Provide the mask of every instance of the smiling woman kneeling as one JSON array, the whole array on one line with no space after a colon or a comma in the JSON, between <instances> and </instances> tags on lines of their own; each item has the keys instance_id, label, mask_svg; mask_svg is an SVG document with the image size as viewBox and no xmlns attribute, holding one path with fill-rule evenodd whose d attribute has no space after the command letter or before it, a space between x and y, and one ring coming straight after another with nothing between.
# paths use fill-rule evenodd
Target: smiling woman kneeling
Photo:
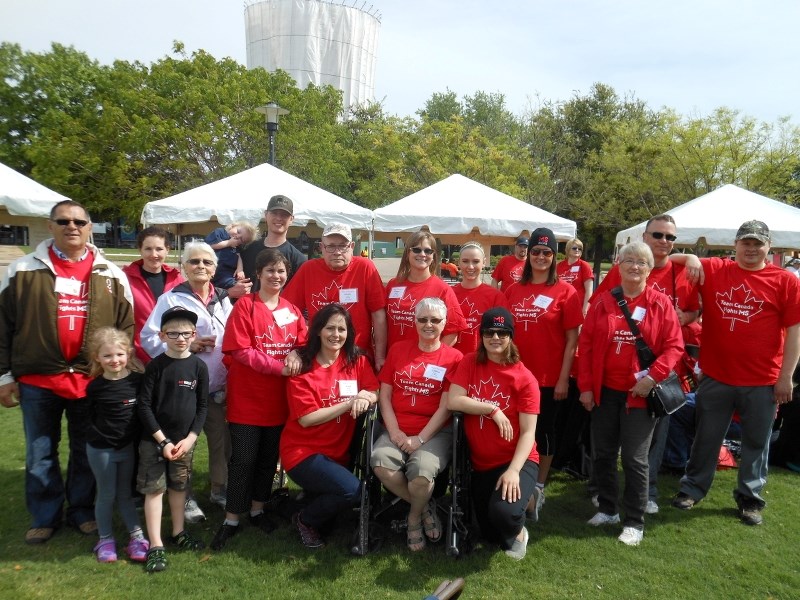
<instances>
[{"instance_id":1,"label":"smiling woman kneeling","mask_svg":"<svg viewBox=\"0 0 800 600\"><path fill-rule=\"evenodd\" d=\"M313 316L309 328L307 345L298 350L303 365L301 374L293 378L287 388L289 416L280 440L281 463L291 479L314 497L309 504L292 517L304 545L312 550L324 546L319 530L330 524L340 512L357 504L360 497L360 480L346 467L357 418L377 402L378 382L368 360L355 344L355 332L348 312L341 304L335 303L326 306Z\"/></svg>"}]
</instances>

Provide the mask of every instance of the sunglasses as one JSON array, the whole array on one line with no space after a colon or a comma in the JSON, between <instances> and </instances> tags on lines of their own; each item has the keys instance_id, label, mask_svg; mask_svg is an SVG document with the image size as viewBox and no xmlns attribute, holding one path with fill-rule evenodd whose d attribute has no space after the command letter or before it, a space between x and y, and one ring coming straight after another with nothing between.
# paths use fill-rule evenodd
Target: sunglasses
<instances>
[{"instance_id":1,"label":"sunglasses","mask_svg":"<svg viewBox=\"0 0 800 600\"><path fill-rule=\"evenodd\" d=\"M419 317L415 319L417 320L416 321L421 324L427 324L429 323L437 325L443 322L444 319L440 318L433 318Z\"/></svg>"},{"instance_id":2,"label":"sunglasses","mask_svg":"<svg viewBox=\"0 0 800 600\"><path fill-rule=\"evenodd\" d=\"M165 334L168 338L172 340L176 340L182 337L185 339L190 339L196 333L193 331L171 331L169 332L165 332Z\"/></svg>"},{"instance_id":3,"label":"sunglasses","mask_svg":"<svg viewBox=\"0 0 800 600\"><path fill-rule=\"evenodd\" d=\"M674 242L677 238L677 236L670 234L665 234L661 232L646 232L652 237L657 240L661 240L662 238L666 238L666 240L670 242Z\"/></svg>"},{"instance_id":4,"label":"sunglasses","mask_svg":"<svg viewBox=\"0 0 800 600\"><path fill-rule=\"evenodd\" d=\"M65 219L53 219L52 221L58 225L62 227L67 227L72 223L79 229L84 227L89 224L89 220L77 219Z\"/></svg>"},{"instance_id":5,"label":"sunglasses","mask_svg":"<svg viewBox=\"0 0 800 600\"><path fill-rule=\"evenodd\" d=\"M583 248L577 246L573 246L572 245L571 250L576 251L581 251L582 253Z\"/></svg>"},{"instance_id":6,"label":"sunglasses","mask_svg":"<svg viewBox=\"0 0 800 600\"><path fill-rule=\"evenodd\" d=\"M435 251L431 248L411 247L410 250L415 254L419 254L423 253L428 256L433 255Z\"/></svg>"},{"instance_id":7,"label":"sunglasses","mask_svg":"<svg viewBox=\"0 0 800 600\"><path fill-rule=\"evenodd\" d=\"M552 257L553 255L554 254L552 250L548 249L530 249L529 252L532 256L537 256L542 255L547 258L548 257Z\"/></svg>"},{"instance_id":8,"label":"sunglasses","mask_svg":"<svg viewBox=\"0 0 800 600\"><path fill-rule=\"evenodd\" d=\"M510 337L510 332L505 330L483 330L482 333L482 337L489 339L493 338L496 335L498 338L503 339Z\"/></svg>"},{"instance_id":9,"label":"sunglasses","mask_svg":"<svg viewBox=\"0 0 800 600\"><path fill-rule=\"evenodd\" d=\"M202 264L207 267L214 266L214 261L210 259L191 258L186 261L189 265L196 266Z\"/></svg>"}]
</instances>

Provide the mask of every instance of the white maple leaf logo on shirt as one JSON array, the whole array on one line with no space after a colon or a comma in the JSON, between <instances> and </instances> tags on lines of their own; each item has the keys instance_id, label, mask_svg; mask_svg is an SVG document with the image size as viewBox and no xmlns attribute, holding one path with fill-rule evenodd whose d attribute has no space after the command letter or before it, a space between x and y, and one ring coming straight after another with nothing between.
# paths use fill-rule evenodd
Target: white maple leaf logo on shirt
<instances>
[{"instance_id":1,"label":"white maple leaf logo on shirt","mask_svg":"<svg viewBox=\"0 0 800 600\"><path fill-rule=\"evenodd\" d=\"M329 286L325 287L322 291L316 294L312 294L310 303L314 310L318 311L325 306L332 303L339 302L341 297L341 293L342 286L335 281L332 281ZM341 304L348 309L353 305L352 301L351 302Z\"/></svg>"},{"instance_id":2,"label":"white maple leaf logo on shirt","mask_svg":"<svg viewBox=\"0 0 800 600\"><path fill-rule=\"evenodd\" d=\"M275 342L275 335L279 329L283 333L282 338L287 344L296 340L296 335L294 334L286 333L286 327L280 326L276 324L270 324L264 334L259 336L255 336L256 342L262 349L266 349L269 345L269 342Z\"/></svg>"},{"instance_id":3,"label":"white maple leaf logo on shirt","mask_svg":"<svg viewBox=\"0 0 800 600\"><path fill-rule=\"evenodd\" d=\"M474 331L477 327L481 316L479 311L475 307L475 303L468 298L464 298L460 304L463 316L465 317L470 332Z\"/></svg>"},{"instance_id":4,"label":"white maple leaf logo on shirt","mask_svg":"<svg viewBox=\"0 0 800 600\"><path fill-rule=\"evenodd\" d=\"M399 325L401 335L405 333L405 328L413 326L415 318L414 313L414 309L418 300L407 294L402 297L388 303L387 311L395 325ZM400 308L404 302L409 304L408 309Z\"/></svg>"},{"instance_id":5,"label":"white maple leaf logo on shirt","mask_svg":"<svg viewBox=\"0 0 800 600\"><path fill-rule=\"evenodd\" d=\"M504 411L510 407L510 394L502 394L500 391L500 386L493 381L493 377L490 376L488 380L480 380L478 384L469 384L468 391L469 396L475 399L492 405L499 408ZM480 428L484 427L483 426L484 419L487 415L480 415Z\"/></svg>"},{"instance_id":6,"label":"white maple leaf logo on shirt","mask_svg":"<svg viewBox=\"0 0 800 600\"><path fill-rule=\"evenodd\" d=\"M532 323L537 322L539 317L547 311L548 309L533 305L537 295L533 294L512 306L512 311L518 326L521 322L524 326L524 330L527 331L528 323Z\"/></svg>"},{"instance_id":7,"label":"white maple leaf logo on shirt","mask_svg":"<svg viewBox=\"0 0 800 600\"><path fill-rule=\"evenodd\" d=\"M763 301L755 299L750 289L746 288L744 284L735 288L731 288L728 293L716 293L716 304L722 314L722 318L731 320L730 331L734 330L736 320L745 323L750 323L750 319L762 311Z\"/></svg>"},{"instance_id":8,"label":"white maple leaf logo on shirt","mask_svg":"<svg viewBox=\"0 0 800 600\"><path fill-rule=\"evenodd\" d=\"M424 375L426 368L425 362L421 362L415 365L409 365L409 370L397 372L394 379L397 386L403 389L403 397L410 397L410 405L415 406L417 394L425 395L429 395L431 390L417 385L425 378ZM412 389L408 389L410 385Z\"/></svg>"}]
</instances>

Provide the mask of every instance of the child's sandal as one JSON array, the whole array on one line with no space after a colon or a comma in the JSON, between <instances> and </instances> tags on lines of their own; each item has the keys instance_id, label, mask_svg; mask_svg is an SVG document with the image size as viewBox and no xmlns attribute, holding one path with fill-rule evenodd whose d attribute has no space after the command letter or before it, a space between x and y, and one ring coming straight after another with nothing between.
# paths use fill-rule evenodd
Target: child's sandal
<instances>
[{"instance_id":1,"label":"child's sandal","mask_svg":"<svg viewBox=\"0 0 800 600\"><path fill-rule=\"evenodd\" d=\"M197 551L205 548L205 544L200 540L192 537L186 529L177 535L170 538L170 542L183 550L188 550Z\"/></svg>"},{"instance_id":2,"label":"child's sandal","mask_svg":"<svg viewBox=\"0 0 800 600\"><path fill-rule=\"evenodd\" d=\"M151 573L165 570L167 566L167 562L165 550L163 547L150 548L150 549L147 553L147 559L146 557L145 568L146 572Z\"/></svg>"}]
</instances>

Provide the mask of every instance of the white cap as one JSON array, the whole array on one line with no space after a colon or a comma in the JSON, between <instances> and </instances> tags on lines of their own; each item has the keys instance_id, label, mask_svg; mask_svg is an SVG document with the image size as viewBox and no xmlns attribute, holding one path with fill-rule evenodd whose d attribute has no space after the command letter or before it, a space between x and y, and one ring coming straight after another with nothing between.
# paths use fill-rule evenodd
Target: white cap
<instances>
[{"instance_id":1,"label":"white cap","mask_svg":"<svg viewBox=\"0 0 800 600\"><path fill-rule=\"evenodd\" d=\"M329 223L323 231L322 236L325 237L332 235L339 235L345 238L348 242L352 242L352 236L350 227L344 224L338 223Z\"/></svg>"}]
</instances>

